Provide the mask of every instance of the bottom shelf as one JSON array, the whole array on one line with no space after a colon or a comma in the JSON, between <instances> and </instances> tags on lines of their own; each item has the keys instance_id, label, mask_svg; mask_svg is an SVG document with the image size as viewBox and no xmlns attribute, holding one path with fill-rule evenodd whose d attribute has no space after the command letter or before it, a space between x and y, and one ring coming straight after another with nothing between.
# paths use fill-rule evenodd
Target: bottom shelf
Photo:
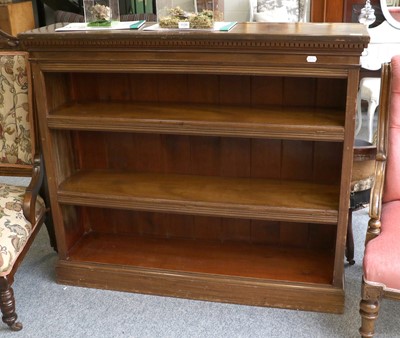
<instances>
[{"instance_id":1,"label":"bottom shelf","mask_svg":"<svg viewBox=\"0 0 400 338\"><path fill-rule=\"evenodd\" d=\"M217 241L171 238L158 238L146 236L107 234L92 232L82 238L69 254L69 260L132 266L147 268L223 275L307 283L314 283L330 285L332 281L334 257L333 252L325 250L310 250L293 247L281 247L235 241Z\"/></svg>"},{"instance_id":2,"label":"bottom shelf","mask_svg":"<svg viewBox=\"0 0 400 338\"><path fill-rule=\"evenodd\" d=\"M264 245L235 242L217 242L180 239L162 239L146 237L103 234L93 232L83 237L70 253L68 260L60 260L57 267L57 282L64 284L168 296L233 303L338 313L342 313L344 304L344 293L342 288L336 288L331 285L333 270L333 254L321 251L290 248L269 247Z\"/></svg>"}]
</instances>

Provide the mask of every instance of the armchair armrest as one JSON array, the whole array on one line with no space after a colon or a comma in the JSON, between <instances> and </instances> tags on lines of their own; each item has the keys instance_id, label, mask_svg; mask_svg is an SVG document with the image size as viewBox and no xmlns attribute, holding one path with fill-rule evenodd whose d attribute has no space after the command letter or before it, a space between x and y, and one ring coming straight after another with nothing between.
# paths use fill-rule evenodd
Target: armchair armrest
<instances>
[{"instance_id":1,"label":"armchair armrest","mask_svg":"<svg viewBox=\"0 0 400 338\"><path fill-rule=\"evenodd\" d=\"M370 240L379 235L381 226L381 219L382 201L384 184L385 178L386 160L386 156L383 156L383 154L377 154L376 158L375 173L375 178L374 185L371 192L369 213L370 219L368 223L366 242Z\"/></svg>"},{"instance_id":2,"label":"armchair armrest","mask_svg":"<svg viewBox=\"0 0 400 338\"><path fill-rule=\"evenodd\" d=\"M42 155L35 155L33 165L32 174L32 178L29 185L26 189L23 204L23 213L26 219L32 223L30 224L36 224L36 203L43 180L44 176L44 171L42 167L42 162L43 160Z\"/></svg>"},{"instance_id":3,"label":"armchair armrest","mask_svg":"<svg viewBox=\"0 0 400 338\"><path fill-rule=\"evenodd\" d=\"M15 49L19 45L19 41L16 37L5 32L1 30L0 31L0 47L5 49L9 49L11 48Z\"/></svg>"},{"instance_id":4,"label":"armchair armrest","mask_svg":"<svg viewBox=\"0 0 400 338\"><path fill-rule=\"evenodd\" d=\"M382 82L380 96L380 108L378 124L378 131L377 150L375 170L375 181L371 193L369 214L370 218L366 238L366 243L380 234L381 224L381 215L386 172L387 149L388 143L389 119L390 94L391 90L391 67L390 63L385 63L382 67Z\"/></svg>"}]
</instances>

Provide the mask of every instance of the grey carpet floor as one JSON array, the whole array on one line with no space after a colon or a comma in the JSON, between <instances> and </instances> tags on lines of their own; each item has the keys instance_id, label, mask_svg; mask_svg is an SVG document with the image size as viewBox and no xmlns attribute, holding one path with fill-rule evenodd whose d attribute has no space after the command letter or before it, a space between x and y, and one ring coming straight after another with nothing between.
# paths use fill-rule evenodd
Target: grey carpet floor
<instances>
[{"instance_id":1,"label":"grey carpet floor","mask_svg":"<svg viewBox=\"0 0 400 338\"><path fill-rule=\"evenodd\" d=\"M93 289L60 285L55 282L54 268L57 261L57 256L50 246L46 229L43 227L15 276L14 288L19 318L25 326L21 332L10 332L6 326L0 324L0 338L178 338L282 338L289 337L304 338L331 337L359 337L358 330L360 324L359 307L364 241L368 220L368 207L353 213L353 225L355 241L355 265L351 266L345 263L345 312L341 315L226 304ZM393 338L400 337L400 302L383 300L376 328L376 338ZM366 139L366 129L363 128L357 138ZM363 116L363 127L367 117Z\"/></svg>"},{"instance_id":2,"label":"grey carpet floor","mask_svg":"<svg viewBox=\"0 0 400 338\"><path fill-rule=\"evenodd\" d=\"M85 337L144 337L154 338L191 337L252 337L358 337L360 288L362 271L361 267L364 237L368 219L368 209L365 208L354 213L353 225L355 234L355 252L356 264L352 266L345 265L345 288L346 298L344 314L340 315L237 305L208 302L93 289L60 285L56 283L54 269L58 257L50 247L45 226L41 230L23 263L16 274L14 286L18 314L25 327L19 332L9 332L5 325L0 326L0 337L76 338ZM398 321L400 312L400 303L384 300L376 327L377 337L400 337L400 325Z\"/></svg>"}]
</instances>

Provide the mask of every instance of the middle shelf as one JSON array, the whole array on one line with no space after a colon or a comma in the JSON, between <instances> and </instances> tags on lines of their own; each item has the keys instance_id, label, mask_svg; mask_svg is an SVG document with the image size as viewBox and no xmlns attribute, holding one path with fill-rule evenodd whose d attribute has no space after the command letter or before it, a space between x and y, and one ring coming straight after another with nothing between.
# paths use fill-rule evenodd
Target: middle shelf
<instances>
[{"instance_id":1,"label":"middle shelf","mask_svg":"<svg viewBox=\"0 0 400 338\"><path fill-rule=\"evenodd\" d=\"M87 102L83 103L68 103L54 110L48 117L49 128L58 129L112 131L183 134L192 135L222 136L239 137L266 137L271 138L328 141L334 141L339 142L344 140L344 114L340 109L307 107L261 106L237 105L239 106L208 104L186 104L130 102Z\"/></svg>"},{"instance_id":2,"label":"middle shelf","mask_svg":"<svg viewBox=\"0 0 400 338\"><path fill-rule=\"evenodd\" d=\"M178 213L211 216L232 217L288 221L333 224L338 222L339 189L337 185L321 184L304 181L288 180L276 180L253 178L225 177L175 174L144 173L111 169L109 170L80 170L61 183L58 193L58 202L64 204L87 206L96 206L112 208Z\"/></svg>"}]
</instances>

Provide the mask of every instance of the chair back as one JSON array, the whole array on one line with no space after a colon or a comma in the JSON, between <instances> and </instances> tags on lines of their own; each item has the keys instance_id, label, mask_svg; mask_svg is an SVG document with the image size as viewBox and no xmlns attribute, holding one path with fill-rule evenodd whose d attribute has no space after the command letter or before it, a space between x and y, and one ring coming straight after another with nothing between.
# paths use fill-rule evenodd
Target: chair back
<instances>
[{"instance_id":1,"label":"chair back","mask_svg":"<svg viewBox=\"0 0 400 338\"><path fill-rule=\"evenodd\" d=\"M383 202L386 202L396 200L400 200L400 123L400 55L399 55L392 58L391 63L391 72L392 76L391 81L391 86L389 90L390 94L389 116L387 129L388 135L386 170L385 181L383 195Z\"/></svg>"},{"instance_id":2,"label":"chair back","mask_svg":"<svg viewBox=\"0 0 400 338\"><path fill-rule=\"evenodd\" d=\"M35 147L34 128L32 117L32 108L30 104L32 97L29 72L28 53L21 51L9 50L1 47L0 52L0 175L30 176L32 172ZM8 36L3 36L0 31L0 39L3 38L3 42ZM3 43L2 47L7 46ZM9 44L10 48L14 46Z\"/></svg>"}]
</instances>

